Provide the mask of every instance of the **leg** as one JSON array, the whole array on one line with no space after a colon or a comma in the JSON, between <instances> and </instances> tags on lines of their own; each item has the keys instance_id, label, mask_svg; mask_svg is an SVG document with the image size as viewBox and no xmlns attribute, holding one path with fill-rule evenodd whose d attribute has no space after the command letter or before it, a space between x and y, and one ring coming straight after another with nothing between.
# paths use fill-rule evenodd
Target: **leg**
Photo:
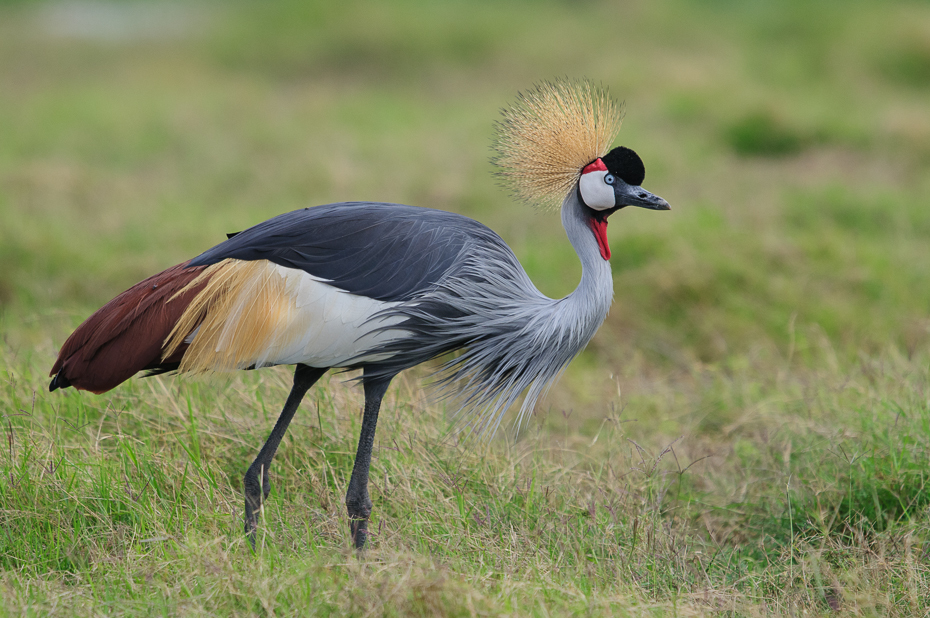
<instances>
[{"instance_id":1,"label":"leg","mask_svg":"<svg viewBox=\"0 0 930 618\"><path fill-rule=\"evenodd\" d=\"M247 471L244 478L245 510L245 530L254 549L255 543L255 536L261 504L269 496L270 488L268 469L279 445L305 393L327 370L298 364L295 371L293 386L282 411L269 437L256 458Z\"/></svg>"},{"instance_id":2,"label":"leg","mask_svg":"<svg viewBox=\"0 0 930 618\"><path fill-rule=\"evenodd\" d=\"M346 503L350 524L350 530L356 548L361 549L365 546L368 534L367 527L372 505L367 489L372 450L378 415L382 399L391 380L390 378L364 382L365 403L363 420L354 467L346 496Z\"/></svg>"}]
</instances>

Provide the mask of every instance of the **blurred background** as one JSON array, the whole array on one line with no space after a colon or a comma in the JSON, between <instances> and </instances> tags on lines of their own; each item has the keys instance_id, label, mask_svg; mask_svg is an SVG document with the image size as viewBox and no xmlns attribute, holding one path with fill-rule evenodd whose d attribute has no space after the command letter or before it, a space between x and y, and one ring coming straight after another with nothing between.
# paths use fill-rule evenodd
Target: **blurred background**
<instances>
[{"instance_id":1,"label":"blurred background","mask_svg":"<svg viewBox=\"0 0 930 618\"><path fill-rule=\"evenodd\" d=\"M930 3L814 0L533 0L180 2L0 1L0 532L0 596L12 614L44 606L102 613L271 614L276 606L337 615L592 614L665 607L670 615L699 615L729 606L734 615L820 614L842 608L847 615L921 615L930 607L930 361ZM522 433L484 445L451 435L444 411L420 397L421 368L397 378L385 404L372 469L374 568L348 558L343 496L358 434L360 393L340 375L311 392L274 462L274 494L263 519L262 556L248 556L241 533L241 477L273 422L290 380L285 367L209 379L137 378L100 397L69 390L48 394L46 375L63 341L90 313L135 282L204 251L233 233L288 210L343 200L392 201L459 212L491 226L510 244L537 286L551 297L570 293L581 268L556 216L515 203L496 185L489 159L494 123L518 91L561 75L603 82L627 110L618 142L639 152L646 165L645 187L672 203L670 213L628 208L610 218L616 300L603 328L539 406Z\"/></svg>"},{"instance_id":2,"label":"blurred background","mask_svg":"<svg viewBox=\"0 0 930 618\"><path fill-rule=\"evenodd\" d=\"M134 282L201 252L234 232L291 209L342 200L393 201L460 212L490 225L511 245L540 289L551 296L568 294L577 283L581 269L555 215L516 204L496 185L488 159L494 121L518 91L546 78L583 76L604 83L627 108L619 143L639 151L647 167L645 187L670 200L669 214L629 208L613 218L609 229L617 299L607 322L584 355L576 361L545 405L586 411L595 423L618 388L633 395L673 381L692 382L708 371L745 371L763 381L785 370L852 366L860 357L894 349L907 356L927 347L930 297L930 5L924 2L596 1L312 2L277 0L268 2L7 2L0 6L0 301L4 337L13 349L30 349L48 366L67 334L97 307ZM700 410L689 422L726 422Z\"/></svg>"}]
</instances>

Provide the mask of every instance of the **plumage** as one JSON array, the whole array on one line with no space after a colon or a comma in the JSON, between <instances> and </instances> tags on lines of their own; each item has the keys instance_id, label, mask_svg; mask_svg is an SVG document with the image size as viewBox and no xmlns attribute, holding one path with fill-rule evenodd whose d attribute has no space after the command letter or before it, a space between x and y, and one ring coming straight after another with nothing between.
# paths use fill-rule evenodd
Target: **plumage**
<instances>
[{"instance_id":1,"label":"plumage","mask_svg":"<svg viewBox=\"0 0 930 618\"><path fill-rule=\"evenodd\" d=\"M619 132L623 109L616 105L605 88L586 81L558 80L543 83L519 95L514 105L502 111L502 119L498 122L493 163L499 168L499 176L516 197L532 205L543 208L559 208L565 195L571 190L584 166L605 155Z\"/></svg>"},{"instance_id":2,"label":"plumage","mask_svg":"<svg viewBox=\"0 0 930 618\"><path fill-rule=\"evenodd\" d=\"M299 269L350 293L384 301L400 301L433 284L448 269L471 234L491 232L475 221L452 213L396 204L355 202L319 206L282 214L241 232L191 260L191 265L210 265L228 258L250 261L263 259L285 267Z\"/></svg>"},{"instance_id":3,"label":"plumage","mask_svg":"<svg viewBox=\"0 0 930 618\"><path fill-rule=\"evenodd\" d=\"M198 293L199 287L188 287L189 283L201 274L203 267L190 267L188 263L182 263L139 283L116 297L86 320L64 344L49 375L55 376L49 390L69 386L99 394L110 390L139 371L158 368L166 360L170 363L172 359L163 357L163 342L192 298Z\"/></svg>"},{"instance_id":4,"label":"plumage","mask_svg":"<svg viewBox=\"0 0 930 618\"><path fill-rule=\"evenodd\" d=\"M396 304L348 293L301 270L283 267L266 260L245 261L228 258L208 267L188 286L202 288L178 320L168 339L164 354L171 357L186 341L189 346L178 368L181 372L229 371L239 369L300 363L316 367L337 367L370 360L364 353L405 334L399 331L381 331L381 327L398 322L399 318L371 319L374 315Z\"/></svg>"},{"instance_id":5,"label":"plumage","mask_svg":"<svg viewBox=\"0 0 930 618\"><path fill-rule=\"evenodd\" d=\"M393 377L403 370L454 351L461 351L440 366L435 382L443 396L457 398L464 419L478 434L494 434L505 411L525 393L517 423L594 335L606 317L613 294L606 229L609 215L628 205L666 211L668 203L638 186L645 174L642 162L633 151L622 147L607 152L619 128L620 110L602 89L586 81L545 83L521 97L498 126L496 166L522 200L560 201L562 223L583 267L581 281L573 293L562 299L548 299L533 284L512 251L498 235L480 223L455 213L395 204L350 201L285 213L236 234L191 260L133 286L93 315L67 339L51 372L50 390L69 386L103 393L142 369L152 373L226 371L295 363L294 385L275 427L244 477L246 531L253 544L261 504L268 494L268 466L305 392L330 368L361 368L366 401L356 460L345 499L356 547L364 547L371 505L366 486L380 401Z\"/></svg>"}]
</instances>

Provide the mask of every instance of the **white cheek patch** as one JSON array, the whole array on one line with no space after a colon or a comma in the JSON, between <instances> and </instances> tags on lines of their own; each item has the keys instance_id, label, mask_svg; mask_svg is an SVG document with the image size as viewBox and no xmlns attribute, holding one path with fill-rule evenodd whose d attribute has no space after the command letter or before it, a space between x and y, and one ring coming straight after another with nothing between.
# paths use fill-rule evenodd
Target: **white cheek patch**
<instances>
[{"instance_id":1,"label":"white cheek patch","mask_svg":"<svg viewBox=\"0 0 930 618\"><path fill-rule=\"evenodd\" d=\"M599 170L583 174L579 182L579 189L583 201L589 208L600 210L612 208L616 205L613 186L606 184L604 179L608 172Z\"/></svg>"}]
</instances>

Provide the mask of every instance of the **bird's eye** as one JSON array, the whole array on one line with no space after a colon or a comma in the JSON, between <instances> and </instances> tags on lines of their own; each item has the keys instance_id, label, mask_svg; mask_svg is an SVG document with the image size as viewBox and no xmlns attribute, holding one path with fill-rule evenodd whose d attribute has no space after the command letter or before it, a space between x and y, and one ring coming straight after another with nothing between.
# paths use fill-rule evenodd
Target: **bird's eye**
<instances>
[{"instance_id":1,"label":"bird's eye","mask_svg":"<svg viewBox=\"0 0 930 618\"><path fill-rule=\"evenodd\" d=\"M604 178L604 181L606 184L613 185L615 181L615 177L611 174L607 174Z\"/></svg>"}]
</instances>

